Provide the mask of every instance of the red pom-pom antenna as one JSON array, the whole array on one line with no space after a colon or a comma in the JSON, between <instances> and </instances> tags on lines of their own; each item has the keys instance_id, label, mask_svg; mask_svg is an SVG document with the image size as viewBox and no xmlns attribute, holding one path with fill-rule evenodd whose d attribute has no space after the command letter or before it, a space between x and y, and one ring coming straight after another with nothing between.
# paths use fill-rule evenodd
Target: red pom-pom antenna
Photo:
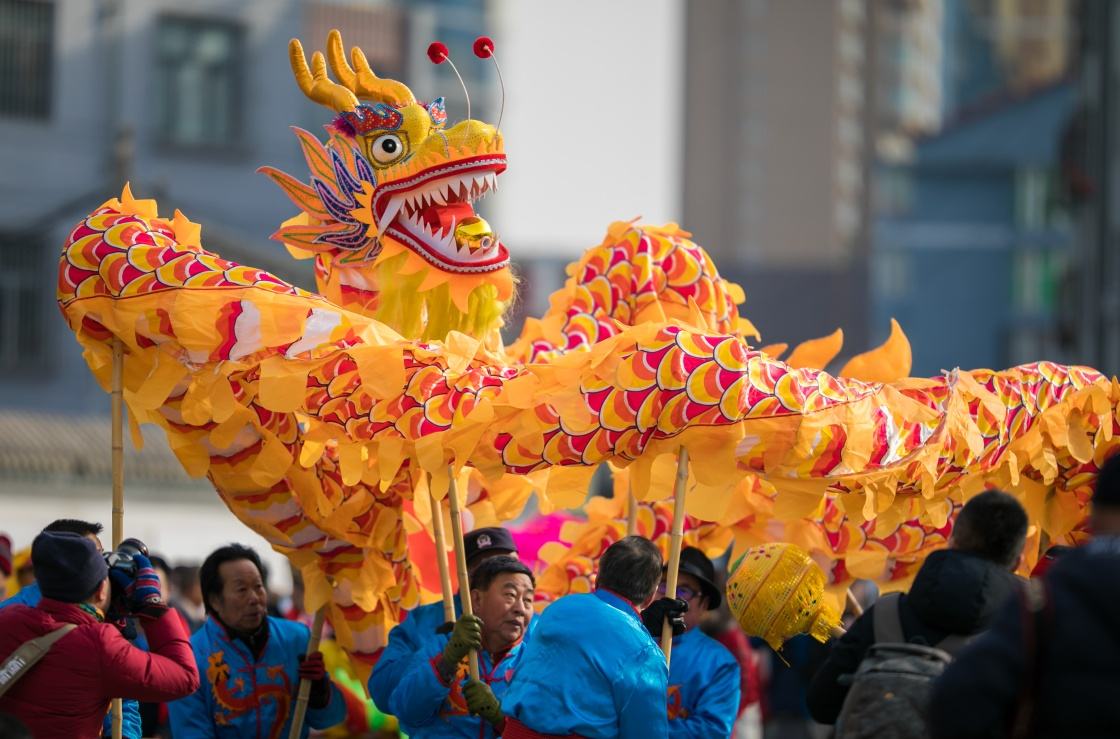
<instances>
[{"instance_id":1,"label":"red pom-pom antenna","mask_svg":"<svg viewBox=\"0 0 1120 739\"><path fill-rule=\"evenodd\" d=\"M483 59L492 57L494 50L494 43L488 36L480 36L474 41L473 48L474 54L479 58Z\"/></svg>"},{"instance_id":2,"label":"red pom-pom antenna","mask_svg":"<svg viewBox=\"0 0 1120 739\"><path fill-rule=\"evenodd\" d=\"M499 82L501 89L501 107L498 120L497 128L500 129L501 121L504 114L505 93L504 80L498 62L494 53L495 47L493 40L486 36L478 36L474 42L473 47L473 51L478 58L484 59L488 58L492 60L498 75Z\"/></svg>"},{"instance_id":3,"label":"red pom-pom antenna","mask_svg":"<svg viewBox=\"0 0 1120 739\"><path fill-rule=\"evenodd\" d=\"M450 60L448 47L440 41L434 41L429 46L427 50L427 55L432 62L437 65Z\"/></svg>"},{"instance_id":4,"label":"red pom-pom antenna","mask_svg":"<svg viewBox=\"0 0 1120 739\"><path fill-rule=\"evenodd\" d=\"M446 45L438 41L434 41L429 46L427 50L427 55L433 63L439 65L445 61L450 65L460 82L463 89L467 104L467 119L471 119L471 107L469 93L462 77L450 57L448 49Z\"/></svg>"}]
</instances>

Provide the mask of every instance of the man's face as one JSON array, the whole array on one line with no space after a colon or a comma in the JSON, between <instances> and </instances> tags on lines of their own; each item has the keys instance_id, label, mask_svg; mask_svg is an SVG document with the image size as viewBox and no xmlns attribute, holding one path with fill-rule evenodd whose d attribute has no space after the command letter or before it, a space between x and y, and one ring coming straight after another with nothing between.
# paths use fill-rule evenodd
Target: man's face
<instances>
[{"instance_id":1,"label":"man's face","mask_svg":"<svg viewBox=\"0 0 1120 739\"><path fill-rule=\"evenodd\" d=\"M693 576L687 573L682 572L678 574L677 591L676 597L687 602L689 607L687 612L682 616L687 630L691 630L699 624L702 618L707 612L707 600L702 594L703 590L699 581ZM659 597L665 595L666 583L663 579L658 590Z\"/></svg>"},{"instance_id":2,"label":"man's face","mask_svg":"<svg viewBox=\"0 0 1120 739\"><path fill-rule=\"evenodd\" d=\"M485 591L472 590L471 595L474 612L483 622L484 643L490 651L501 651L508 648L524 635L533 613L534 586L529 577L521 573L501 573L493 580Z\"/></svg>"},{"instance_id":3,"label":"man's face","mask_svg":"<svg viewBox=\"0 0 1120 739\"><path fill-rule=\"evenodd\" d=\"M226 561L219 566L218 573L223 586L219 597L211 596L210 605L224 624L237 631L251 632L259 628L266 615L267 594L260 573L254 563L245 559Z\"/></svg>"},{"instance_id":4,"label":"man's face","mask_svg":"<svg viewBox=\"0 0 1120 739\"><path fill-rule=\"evenodd\" d=\"M95 545L99 553L103 553L104 551L103 545L97 535L91 533L85 535L86 538L92 541Z\"/></svg>"}]
</instances>

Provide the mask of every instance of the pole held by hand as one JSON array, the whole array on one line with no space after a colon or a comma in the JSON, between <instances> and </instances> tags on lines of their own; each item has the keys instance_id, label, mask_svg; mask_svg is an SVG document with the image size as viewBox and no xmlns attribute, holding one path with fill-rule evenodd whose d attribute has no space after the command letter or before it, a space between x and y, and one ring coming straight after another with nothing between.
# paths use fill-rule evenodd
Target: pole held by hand
<instances>
[{"instance_id":1,"label":"pole held by hand","mask_svg":"<svg viewBox=\"0 0 1120 739\"><path fill-rule=\"evenodd\" d=\"M289 739L300 739L310 697L311 681L305 678L300 681L289 734ZM306 655L310 655L318 651L325 620L326 604L317 611L313 622Z\"/></svg>"},{"instance_id":2,"label":"pole held by hand","mask_svg":"<svg viewBox=\"0 0 1120 739\"><path fill-rule=\"evenodd\" d=\"M431 510L435 548L436 548L438 570L440 578L445 622L450 623L456 621L452 587L447 557L447 549L443 518L443 506L430 492Z\"/></svg>"},{"instance_id":3,"label":"pole held by hand","mask_svg":"<svg viewBox=\"0 0 1120 739\"><path fill-rule=\"evenodd\" d=\"M462 528L460 505L458 498L456 477L453 470L449 465L449 485L448 494L452 529L456 558L461 606L463 615L473 615L473 610L470 594L469 574L466 561L465 546ZM479 664L477 650L471 649L468 654L468 664L470 679L479 680Z\"/></svg>"},{"instance_id":4,"label":"pole held by hand","mask_svg":"<svg viewBox=\"0 0 1120 739\"><path fill-rule=\"evenodd\" d=\"M674 507L669 558L666 573L666 597L675 598L678 578L680 556L683 540L683 524L685 512L685 499L688 477L689 454L686 448L682 446L678 453L678 462L673 501ZM673 635L670 622L667 617L662 628L661 647L666 657L667 665L670 661Z\"/></svg>"},{"instance_id":5,"label":"pole held by hand","mask_svg":"<svg viewBox=\"0 0 1120 739\"><path fill-rule=\"evenodd\" d=\"M112 501L111 516L111 527L112 546L115 551L123 539L124 489L123 445L123 377L124 349L122 340L114 336L112 341L111 434ZM123 705L120 697L112 700L112 739L123 739Z\"/></svg>"}]
</instances>

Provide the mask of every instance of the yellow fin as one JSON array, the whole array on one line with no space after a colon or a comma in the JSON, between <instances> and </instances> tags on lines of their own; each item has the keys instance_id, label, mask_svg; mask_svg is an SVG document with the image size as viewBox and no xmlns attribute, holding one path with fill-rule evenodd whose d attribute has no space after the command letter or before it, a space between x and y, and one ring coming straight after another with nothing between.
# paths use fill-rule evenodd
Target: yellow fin
<instances>
[{"instance_id":1,"label":"yellow fin","mask_svg":"<svg viewBox=\"0 0 1120 739\"><path fill-rule=\"evenodd\" d=\"M877 348L851 358L840 371L838 375L868 382L890 382L908 377L912 366L912 356L910 343L897 321L891 318L891 332L887 340Z\"/></svg>"},{"instance_id":2,"label":"yellow fin","mask_svg":"<svg viewBox=\"0 0 1120 739\"><path fill-rule=\"evenodd\" d=\"M805 341L797 346L785 361L790 366L796 368L804 368L823 369L839 352L843 344L843 330L838 328L832 333L826 336Z\"/></svg>"}]
</instances>

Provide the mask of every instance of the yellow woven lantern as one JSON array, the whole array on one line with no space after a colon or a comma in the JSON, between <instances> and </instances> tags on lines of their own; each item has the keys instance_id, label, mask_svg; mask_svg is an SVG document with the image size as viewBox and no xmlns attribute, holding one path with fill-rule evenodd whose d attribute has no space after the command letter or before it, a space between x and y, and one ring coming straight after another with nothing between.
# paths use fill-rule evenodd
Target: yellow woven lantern
<instances>
[{"instance_id":1,"label":"yellow woven lantern","mask_svg":"<svg viewBox=\"0 0 1120 739\"><path fill-rule=\"evenodd\" d=\"M752 548L746 551L734 565L727 584L728 605L740 625L748 635L761 637L776 651L792 636L806 632L823 643L840 631L840 617L824 598L825 574L805 551L791 544L775 543Z\"/></svg>"}]
</instances>

